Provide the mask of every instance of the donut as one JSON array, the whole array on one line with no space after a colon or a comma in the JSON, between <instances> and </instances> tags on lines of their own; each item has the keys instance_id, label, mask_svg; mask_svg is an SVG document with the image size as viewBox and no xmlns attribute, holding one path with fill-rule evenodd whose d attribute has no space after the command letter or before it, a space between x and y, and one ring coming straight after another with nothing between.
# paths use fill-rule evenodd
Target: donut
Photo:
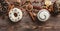
<instances>
[{"instance_id":1,"label":"donut","mask_svg":"<svg viewBox=\"0 0 60 31\"><path fill-rule=\"evenodd\" d=\"M45 0L45 5L48 6L52 5L52 2L49 0Z\"/></svg>"},{"instance_id":2,"label":"donut","mask_svg":"<svg viewBox=\"0 0 60 31\"><path fill-rule=\"evenodd\" d=\"M39 21L47 21L49 19L50 15L49 11L45 9L41 9L37 14L37 19L38 17Z\"/></svg>"},{"instance_id":3,"label":"donut","mask_svg":"<svg viewBox=\"0 0 60 31\"><path fill-rule=\"evenodd\" d=\"M9 13L9 19L13 22L17 22L22 19L22 13L21 9L15 8L14 8L10 10Z\"/></svg>"}]
</instances>

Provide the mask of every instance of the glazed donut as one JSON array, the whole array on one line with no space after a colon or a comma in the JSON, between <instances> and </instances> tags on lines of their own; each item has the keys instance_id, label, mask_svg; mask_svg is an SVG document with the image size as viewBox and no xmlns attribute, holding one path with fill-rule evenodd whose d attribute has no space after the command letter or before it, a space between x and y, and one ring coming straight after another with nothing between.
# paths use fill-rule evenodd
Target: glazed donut
<instances>
[{"instance_id":1,"label":"glazed donut","mask_svg":"<svg viewBox=\"0 0 60 31\"><path fill-rule=\"evenodd\" d=\"M52 2L49 0L45 0L45 5L48 6L52 5Z\"/></svg>"},{"instance_id":2,"label":"glazed donut","mask_svg":"<svg viewBox=\"0 0 60 31\"><path fill-rule=\"evenodd\" d=\"M22 11L21 10L17 8L14 8L10 10L9 13L9 19L13 22L17 22L22 19Z\"/></svg>"},{"instance_id":3,"label":"glazed donut","mask_svg":"<svg viewBox=\"0 0 60 31\"><path fill-rule=\"evenodd\" d=\"M45 9L43 9L39 11L37 15L37 17L39 20L40 21L47 21L49 19L50 15L49 11Z\"/></svg>"}]
</instances>

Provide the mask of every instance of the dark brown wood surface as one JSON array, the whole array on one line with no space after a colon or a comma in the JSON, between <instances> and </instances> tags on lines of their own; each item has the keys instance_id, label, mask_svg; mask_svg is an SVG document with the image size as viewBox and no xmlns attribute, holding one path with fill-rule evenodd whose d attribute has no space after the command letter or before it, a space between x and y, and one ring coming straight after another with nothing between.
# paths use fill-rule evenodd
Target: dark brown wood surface
<instances>
[{"instance_id":1,"label":"dark brown wood surface","mask_svg":"<svg viewBox=\"0 0 60 31\"><path fill-rule=\"evenodd\" d=\"M25 11L23 11L23 16L22 20L16 23L11 22L8 18L8 16L4 16L6 17L4 19L2 15L0 18L0 31L60 31L60 15L59 15L55 17L51 16L49 20L43 23L39 22L40 23L34 22L33 22L31 18L27 12Z\"/></svg>"},{"instance_id":2,"label":"dark brown wood surface","mask_svg":"<svg viewBox=\"0 0 60 31\"><path fill-rule=\"evenodd\" d=\"M49 18L50 19L43 23L41 22L38 22L36 19L36 22L33 22L27 11L24 10L23 12L23 16L22 20L16 23L11 22L8 17L9 16L0 16L0 31L60 31L60 15L58 15L55 17L56 16L52 16ZM10 1L11 3L15 1L12 1L14 0Z\"/></svg>"}]
</instances>

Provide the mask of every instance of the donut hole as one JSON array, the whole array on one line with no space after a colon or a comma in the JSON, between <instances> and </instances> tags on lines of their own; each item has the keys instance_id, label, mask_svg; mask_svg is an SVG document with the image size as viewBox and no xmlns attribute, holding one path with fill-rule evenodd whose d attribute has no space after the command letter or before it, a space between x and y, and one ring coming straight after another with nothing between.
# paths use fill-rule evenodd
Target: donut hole
<instances>
[{"instance_id":1,"label":"donut hole","mask_svg":"<svg viewBox=\"0 0 60 31\"><path fill-rule=\"evenodd\" d=\"M17 13L14 13L14 16L17 17Z\"/></svg>"}]
</instances>

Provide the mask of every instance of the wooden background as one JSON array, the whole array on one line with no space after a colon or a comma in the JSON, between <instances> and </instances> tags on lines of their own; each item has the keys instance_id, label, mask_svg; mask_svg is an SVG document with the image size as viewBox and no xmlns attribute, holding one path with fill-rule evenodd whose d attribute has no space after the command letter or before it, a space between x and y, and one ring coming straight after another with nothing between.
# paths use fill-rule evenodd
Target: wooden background
<instances>
[{"instance_id":1,"label":"wooden background","mask_svg":"<svg viewBox=\"0 0 60 31\"><path fill-rule=\"evenodd\" d=\"M11 22L8 17L9 16L0 16L0 31L60 31L60 15L55 16L57 17L51 16L50 19L43 23L41 22L33 22L28 13L24 10L23 11L23 15L24 15L21 21L20 21L16 23ZM3 18L4 17L6 18Z\"/></svg>"},{"instance_id":2,"label":"wooden background","mask_svg":"<svg viewBox=\"0 0 60 31\"><path fill-rule=\"evenodd\" d=\"M60 31L60 15L59 15L55 17L53 17L51 16L49 20L43 23L39 22L40 23L34 22L32 22L32 20L26 11L23 11L24 16L23 16L22 20L16 23L11 22L6 15L4 19L2 15L0 18L0 31Z\"/></svg>"}]
</instances>

